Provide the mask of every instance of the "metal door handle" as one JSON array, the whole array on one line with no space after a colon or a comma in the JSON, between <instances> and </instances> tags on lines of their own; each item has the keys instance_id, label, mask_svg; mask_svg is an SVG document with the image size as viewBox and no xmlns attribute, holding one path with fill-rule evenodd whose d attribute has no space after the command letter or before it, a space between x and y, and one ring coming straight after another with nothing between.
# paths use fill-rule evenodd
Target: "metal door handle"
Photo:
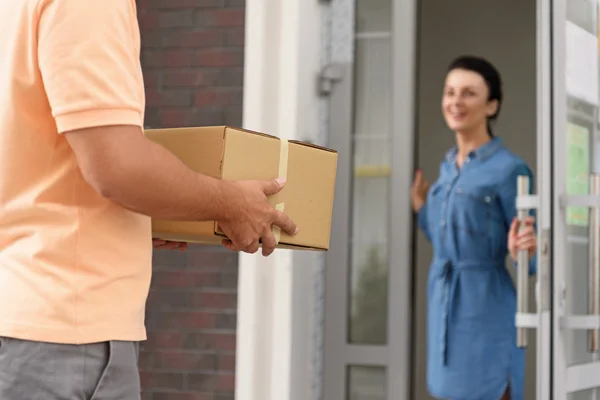
<instances>
[{"instance_id":1,"label":"metal door handle","mask_svg":"<svg viewBox=\"0 0 600 400\"><path fill-rule=\"evenodd\" d=\"M528 312L529 306L529 288L528 284L529 272L529 255L527 250L521 250L518 252L517 265L517 312L523 314ZM528 176L519 176L517 182L517 190L518 196L525 196L529 195L530 189L530 180ZM521 348L527 347L528 342L527 333L527 329L523 327L517 327L517 346ZM519 208L517 214L519 221L523 221L527 218L529 214L527 209ZM520 231L524 228L524 224L520 223Z\"/></svg>"},{"instance_id":2,"label":"metal door handle","mask_svg":"<svg viewBox=\"0 0 600 400\"><path fill-rule=\"evenodd\" d=\"M588 311L591 316L600 315L600 207L590 207L588 228L589 230L589 260L588 283L589 287L588 294ZM590 352L598 352L600 349L600 329L590 329L588 332L588 343ZM590 195L596 196L600 195L600 174L591 174L589 179Z\"/></svg>"}]
</instances>

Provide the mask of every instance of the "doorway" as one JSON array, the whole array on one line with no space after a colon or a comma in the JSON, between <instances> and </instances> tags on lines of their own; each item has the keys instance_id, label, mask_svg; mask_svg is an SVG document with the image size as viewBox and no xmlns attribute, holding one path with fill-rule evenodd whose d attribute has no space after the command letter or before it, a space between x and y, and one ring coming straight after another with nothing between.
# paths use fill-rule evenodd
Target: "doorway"
<instances>
[{"instance_id":1,"label":"doorway","mask_svg":"<svg viewBox=\"0 0 600 400\"><path fill-rule=\"evenodd\" d=\"M457 56L467 54L481 56L491 61L499 70L503 79L504 101L494 132L501 137L506 146L525 160L537 177L536 164L536 118L536 78L537 70L536 33L537 5L536 0L491 2L460 0L449 2L442 2L435 0L421 0L418 17L416 111L417 117L415 135L416 146L415 165L422 169L427 179L432 182L437 178L439 165L445 153L454 143L454 136L446 127L440 110L441 96L446 67ZM412 335L412 400L432 399L428 396L426 380L427 336L426 316L427 312L427 277L432 254L431 246L422 233L416 231L413 279L414 289ZM525 399L536 399L536 340L532 333L527 350ZM532 279L530 290L530 304L534 304L534 283ZM515 279L515 271L512 266L506 265Z\"/></svg>"}]
</instances>

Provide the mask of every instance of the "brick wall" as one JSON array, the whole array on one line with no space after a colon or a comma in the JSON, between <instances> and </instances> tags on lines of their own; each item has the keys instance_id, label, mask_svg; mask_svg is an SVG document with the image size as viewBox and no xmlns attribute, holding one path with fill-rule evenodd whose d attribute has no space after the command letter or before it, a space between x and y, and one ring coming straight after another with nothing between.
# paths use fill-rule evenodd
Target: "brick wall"
<instances>
[{"instance_id":1,"label":"brick wall","mask_svg":"<svg viewBox=\"0 0 600 400\"><path fill-rule=\"evenodd\" d=\"M146 314L149 340L142 344L140 354L140 371L144 400L234 400L235 339L237 292L237 255L218 248L191 247L187 253L161 251L155 252L153 265L154 273ZM145 123L147 127L166 127L227 124L237 126L241 125L242 111L244 25L244 0L137 0L142 42L142 65L146 84L147 102Z\"/></svg>"}]
</instances>

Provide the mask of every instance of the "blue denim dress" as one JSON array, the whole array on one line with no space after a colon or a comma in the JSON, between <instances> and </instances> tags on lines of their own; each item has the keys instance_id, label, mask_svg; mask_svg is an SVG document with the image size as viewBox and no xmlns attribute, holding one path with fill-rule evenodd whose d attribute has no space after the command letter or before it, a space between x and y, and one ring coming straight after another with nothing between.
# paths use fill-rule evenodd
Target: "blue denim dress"
<instances>
[{"instance_id":1,"label":"blue denim dress","mask_svg":"<svg viewBox=\"0 0 600 400\"><path fill-rule=\"evenodd\" d=\"M532 173L524 161L504 147L500 138L495 138L467 156L460 170L456 164L457 148L449 151L441 165L438 179L430 188L426 202L419 212L418 217L420 227L434 248L428 281L428 391L436 398L451 400L499 400L509 385L512 400L523 400L525 351L516 347L515 315L516 311L516 289L506 267L508 230L516 214L515 201L518 175L528 175L533 186ZM529 273L534 275L536 268L535 256L529 264Z\"/></svg>"}]
</instances>

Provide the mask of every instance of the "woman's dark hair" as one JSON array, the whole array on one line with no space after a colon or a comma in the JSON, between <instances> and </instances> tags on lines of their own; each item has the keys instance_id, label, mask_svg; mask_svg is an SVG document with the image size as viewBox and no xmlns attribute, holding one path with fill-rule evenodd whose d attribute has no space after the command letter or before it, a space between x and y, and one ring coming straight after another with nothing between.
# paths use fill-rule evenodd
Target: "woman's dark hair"
<instances>
[{"instance_id":1,"label":"woman's dark hair","mask_svg":"<svg viewBox=\"0 0 600 400\"><path fill-rule=\"evenodd\" d=\"M461 56L454 60L448 68L448 72L458 69L470 71L477 73L483 78L487 85L489 92L488 101L498 100L498 107L496 113L488 118L487 125L488 134L493 138L493 133L491 127L491 123L497 119L502 102L502 83L500 75L496 68L489 62L483 58L472 56Z\"/></svg>"}]
</instances>

